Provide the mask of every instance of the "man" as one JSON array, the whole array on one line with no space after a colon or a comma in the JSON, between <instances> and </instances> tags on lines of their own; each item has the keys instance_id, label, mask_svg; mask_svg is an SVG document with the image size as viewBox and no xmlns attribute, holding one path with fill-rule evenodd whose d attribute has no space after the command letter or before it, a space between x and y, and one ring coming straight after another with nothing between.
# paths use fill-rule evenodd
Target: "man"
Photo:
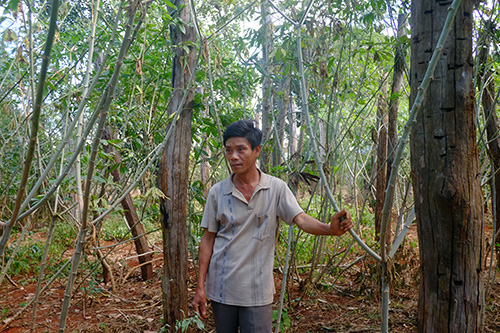
<instances>
[{"instance_id":1,"label":"man","mask_svg":"<svg viewBox=\"0 0 500 333\"><path fill-rule=\"evenodd\" d=\"M224 133L225 156L231 167L233 174L225 180L214 185L209 192L201 225L205 230L200 243L199 258L199 274L198 283L192 305L202 318L207 318L206 302L208 297L211 301L217 333L237 333L239 327L241 333L265 333L272 332L272 306L274 290L273 272L275 239L278 217L288 224L294 224L306 232L316 235L341 235L354 226L349 213L343 209L332 217L330 225L323 223L308 215L301 209L289 188L281 179L265 174L256 167L256 161L260 154L262 133L254 124L253 120L241 120L229 125Z\"/></svg>"}]
</instances>

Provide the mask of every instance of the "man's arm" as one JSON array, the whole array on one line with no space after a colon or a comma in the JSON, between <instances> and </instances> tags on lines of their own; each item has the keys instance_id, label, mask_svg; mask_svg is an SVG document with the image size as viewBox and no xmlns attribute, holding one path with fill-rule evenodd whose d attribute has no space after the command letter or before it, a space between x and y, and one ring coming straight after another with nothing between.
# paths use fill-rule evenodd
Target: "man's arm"
<instances>
[{"instance_id":1,"label":"man's arm","mask_svg":"<svg viewBox=\"0 0 500 333\"><path fill-rule=\"evenodd\" d=\"M308 233L315 235L332 235L340 236L346 232L354 226L349 212L344 209L332 216L330 225L323 223L307 214L303 212L298 214L293 220L296 225L302 230ZM345 217L343 218L341 222L341 217Z\"/></svg>"},{"instance_id":2,"label":"man's arm","mask_svg":"<svg viewBox=\"0 0 500 333\"><path fill-rule=\"evenodd\" d=\"M206 308L206 302L207 300L205 292L205 282L213 249L216 234L208 231L206 228L201 240L199 250L199 273L195 295L192 302L192 305L195 311L199 313L200 317L203 319L208 316Z\"/></svg>"}]
</instances>

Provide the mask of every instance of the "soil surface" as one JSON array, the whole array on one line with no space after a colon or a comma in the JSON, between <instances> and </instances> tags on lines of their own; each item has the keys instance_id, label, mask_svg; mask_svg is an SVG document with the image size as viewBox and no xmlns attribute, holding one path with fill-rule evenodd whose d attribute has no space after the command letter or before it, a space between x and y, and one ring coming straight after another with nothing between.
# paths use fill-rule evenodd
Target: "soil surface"
<instances>
[{"instance_id":1,"label":"soil surface","mask_svg":"<svg viewBox=\"0 0 500 333\"><path fill-rule=\"evenodd\" d=\"M317 284L305 291L301 288L306 276L294 274L293 282L289 284L289 294L285 301L284 332L380 332L380 297L377 266L374 261L366 257L361 259L349 258L339 275L326 276L322 281L329 281L323 285ZM159 253L155 255L154 267L155 277L150 281L141 281L139 269L135 268L137 259L123 260L133 255L133 245L129 245L112 253L111 261L114 267L115 291L109 283L81 284L81 275L77 278L66 324L66 332L138 332L145 333L160 332L162 312L161 291L162 261ZM416 332L418 295L418 250L408 245L391 267L389 325L389 332ZM25 305L34 297L36 282L28 284L22 281L30 280L24 276L5 279L0 288L0 332L29 332L33 309L32 304ZM60 279L54 281L41 296L36 315L35 332L58 332L59 320L67 279ZM497 273L496 282L487 299L484 332L500 333L500 274ZM274 308L277 308L282 278L281 272L275 270L276 291ZM191 298L196 279L194 266L190 263L189 271L190 275L189 288ZM193 327L192 331L215 332L210 316L204 323L204 331ZM27 310L16 315L24 306ZM191 308L188 316L193 316Z\"/></svg>"}]
</instances>

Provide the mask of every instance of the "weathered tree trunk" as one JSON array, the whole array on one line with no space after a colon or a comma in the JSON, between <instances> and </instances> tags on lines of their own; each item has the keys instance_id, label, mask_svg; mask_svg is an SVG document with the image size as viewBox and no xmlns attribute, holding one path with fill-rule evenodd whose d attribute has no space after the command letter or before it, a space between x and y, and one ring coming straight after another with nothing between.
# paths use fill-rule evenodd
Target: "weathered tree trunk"
<instances>
[{"instance_id":1,"label":"weathered tree trunk","mask_svg":"<svg viewBox=\"0 0 500 333\"><path fill-rule=\"evenodd\" d=\"M405 47L402 40L407 33L406 29L407 23L407 19L406 12L398 15L397 45L395 50L394 65L390 96L389 96L388 119L388 134L387 161L385 171L387 174L385 187L390 178L391 168L394 161L396 151L398 144L398 114L400 94L404 83L405 61ZM387 231L389 231L392 220L389 215ZM390 244L390 233L388 233L386 238L387 240L387 244ZM385 190L384 192L384 202L385 200Z\"/></svg>"},{"instance_id":2,"label":"weathered tree trunk","mask_svg":"<svg viewBox=\"0 0 500 333\"><path fill-rule=\"evenodd\" d=\"M483 40L480 44L479 61L479 66L477 84L479 88L484 83L481 102L483 107L483 114L484 114L489 154L494 166L492 173L495 173L494 182L496 193L495 199L496 211L496 227L495 234L500 228L500 174L496 171L500 170L500 141L498 123L498 116L494 109L495 105L495 83L491 75L491 70L486 69L488 61L488 46L492 39L488 36L492 31L488 31L482 36ZM500 243L500 234L495 240L496 244ZM497 250L497 266L499 266L498 249ZM487 26L492 27L492 24L487 24Z\"/></svg>"},{"instance_id":3,"label":"weathered tree trunk","mask_svg":"<svg viewBox=\"0 0 500 333\"><path fill-rule=\"evenodd\" d=\"M141 275L143 280L148 280L153 278L152 255L150 252L145 229L143 225L140 221L130 193L121 202L121 203L127 223L135 240L134 241L140 264L145 264L141 266ZM113 156L115 163L119 164L122 162L121 153L109 144L104 146L104 151ZM110 140L115 139L115 135L110 128L106 126L103 133L102 140ZM110 172L115 182L118 183L123 179L119 168L115 168Z\"/></svg>"},{"instance_id":4,"label":"weathered tree trunk","mask_svg":"<svg viewBox=\"0 0 500 333\"><path fill-rule=\"evenodd\" d=\"M263 42L262 49L264 76L262 87L262 116L261 120L263 137L263 143L264 145L271 135L270 130L272 128L271 115L273 102L272 93L272 86L273 82L270 74L273 72L273 62L271 56L273 45L272 18L269 14L269 5L266 1L262 1L261 7L262 17L262 38ZM270 161L270 155L265 147L263 147L260 157L260 167L265 173Z\"/></svg>"},{"instance_id":5,"label":"weathered tree trunk","mask_svg":"<svg viewBox=\"0 0 500 333\"><path fill-rule=\"evenodd\" d=\"M112 283L112 290L115 291L116 287L114 282L112 269L108 262L106 257L103 254L100 248L100 235L102 223L100 222L94 225L95 229L95 236L94 232L86 235L86 244L93 244L98 248L94 251L99 261L101 261L103 282L106 284L110 282ZM103 198L106 192L106 188L105 183L101 183L99 194L96 197L100 199ZM93 214L93 218L96 219L99 215L98 211L94 209ZM97 206L100 208L104 208L101 200L98 200ZM106 178L108 176L106 173Z\"/></svg>"},{"instance_id":6,"label":"weathered tree trunk","mask_svg":"<svg viewBox=\"0 0 500 333\"><path fill-rule=\"evenodd\" d=\"M376 195L375 210L375 229L376 233L375 238L378 242L380 239L382 214L385 198L385 191L387 184L387 163L386 163L388 155L388 121L387 98L387 93L388 85L384 74L381 90L378 96L377 116L378 120L377 153L375 173L376 171L376 177L375 186L376 190L375 197ZM390 237L390 233L388 233L386 239L386 243L389 243ZM388 231L391 225L388 224Z\"/></svg>"},{"instance_id":7,"label":"weathered tree trunk","mask_svg":"<svg viewBox=\"0 0 500 333\"><path fill-rule=\"evenodd\" d=\"M411 132L411 159L420 256L421 279L418 316L419 332L479 332L481 328L481 304L483 293L482 257L483 253L483 218L476 139L474 91L472 81L473 74L472 45L472 0L464 0L459 8L443 52ZM445 22L451 2L428 0L413 0L412 4L411 75L411 103L415 100L416 95Z\"/></svg>"},{"instance_id":8,"label":"weathered tree trunk","mask_svg":"<svg viewBox=\"0 0 500 333\"><path fill-rule=\"evenodd\" d=\"M187 211L189 164L189 155L191 147L191 126L193 111L194 91L192 87L186 92L190 76L195 69L196 61L196 47L188 46L190 52L186 52L186 42L195 43L196 36L189 9L189 3L184 0L175 0L175 6L182 9L178 17L184 24L182 29L175 25L171 25L171 41L175 48L175 56L173 60L172 81L172 98L167 111L169 115L177 111L181 113L163 151L160 162L158 179L159 187L167 197L161 200L164 262L164 275L162 285L163 308L165 323L170 325L170 332L174 331L176 321L182 321L188 313L187 272ZM184 102L181 106L185 92L187 93Z\"/></svg>"},{"instance_id":9,"label":"weathered tree trunk","mask_svg":"<svg viewBox=\"0 0 500 333\"><path fill-rule=\"evenodd\" d=\"M394 160L394 153L398 144L398 123L399 95L403 86L404 78L404 65L405 61L404 46L401 38L407 35L406 26L407 25L406 14L399 14L398 17L398 33L397 31L398 43L396 46L394 64L393 77L391 89L391 94L389 100L388 123L388 135L389 139L388 144L388 155L387 164L389 167L387 170L387 179L389 178L391 170L390 166L391 166Z\"/></svg>"},{"instance_id":10,"label":"weathered tree trunk","mask_svg":"<svg viewBox=\"0 0 500 333\"><path fill-rule=\"evenodd\" d=\"M388 130L387 167L386 169L387 175L386 181L390 180L391 167L394 161L396 151L398 144L398 115L400 95L404 83L405 63L405 47L403 39L407 34L407 18L406 13L401 13L398 17L397 43L396 46L394 60L394 65L391 88L389 97L388 118ZM390 244L390 234L387 234L387 244ZM392 220L389 216L388 222L387 222L390 227ZM384 194L384 201L385 199L385 192Z\"/></svg>"}]
</instances>

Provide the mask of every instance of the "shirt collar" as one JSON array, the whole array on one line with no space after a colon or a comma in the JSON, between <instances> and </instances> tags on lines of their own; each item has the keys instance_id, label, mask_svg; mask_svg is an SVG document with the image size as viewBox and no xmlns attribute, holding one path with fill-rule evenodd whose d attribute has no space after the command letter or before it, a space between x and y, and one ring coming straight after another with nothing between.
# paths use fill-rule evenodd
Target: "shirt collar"
<instances>
[{"instance_id":1,"label":"shirt collar","mask_svg":"<svg viewBox=\"0 0 500 333\"><path fill-rule=\"evenodd\" d=\"M255 191L256 192L261 189L268 189L270 186L270 176L261 171L257 166L257 170L259 171L260 175L260 179ZM236 189L234 184L232 180L234 173L232 173L229 177L224 180L223 193L224 195L229 194L230 194Z\"/></svg>"}]
</instances>

